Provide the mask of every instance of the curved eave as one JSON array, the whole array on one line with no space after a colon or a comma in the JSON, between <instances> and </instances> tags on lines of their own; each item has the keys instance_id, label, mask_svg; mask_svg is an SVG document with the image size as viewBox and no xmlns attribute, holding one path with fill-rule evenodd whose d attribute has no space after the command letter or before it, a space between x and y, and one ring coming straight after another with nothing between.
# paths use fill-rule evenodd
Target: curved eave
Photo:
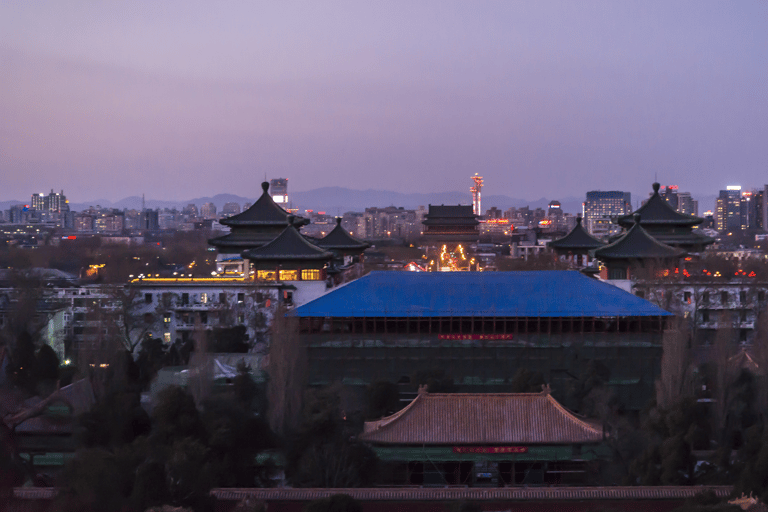
<instances>
[{"instance_id":1,"label":"curved eave","mask_svg":"<svg viewBox=\"0 0 768 512\"><path fill-rule=\"evenodd\" d=\"M325 261L331 259L333 255L329 252L314 255L288 254L250 255L248 250L242 256L252 261Z\"/></svg>"},{"instance_id":2,"label":"curved eave","mask_svg":"<svg viewBox=\"0 0 768 512\"><path fill-rule=\"evenodd\" d=\"M698 217L688 216L684 216L680 219L647 219L643 218L643 214L638 209L637 213L640 213L641 217L640 224L644 226L689 226L694 227L704 222L704 219ZM634 223L633 213L619 218L616 222L623 227L631 227Z\"/></svg>"},{"instance_id":3,"label":"curved eave","mask_svg":"<svg viewBox=\"0 0 768 512\"><path fill-rule=\"evenodd\" d=\"M686 254L686 251L661 243L649 235L639 224L635 224L622 238L604 247L592 251L595 257L602 259L665 259L678 258Z\"/></svg>"},{"instance_id":4,"label":"curved eave","mask_svg":"<svg viewBox=\"0 0 768 512\"><path fill-rule=\"evenodd\" d=\"M631 227L634 223L634 215L639 214L641 217L640 224L644 226L659 225L664 226L668 225L683 226L693 226L703 223L704 219L697 217L683 214L677 211L659 195L659 187L658 183L654 183L654 193L644 205L631 214L619 217L618 224L624 227Z\"/></svg>"},{"instance_id":5,"label":"curved eave","mask_svg":"<svg viewBox=\"0 0 768 512\"><path fill-rule=\"evenodd\" d=\"M223 225L231 227L238 226L248 226L267 227L284 228L290 225L286 218L286 221L272 220L239 220L232 217L225 219L223 219L219 222ZM303 226L309 224L311 220L301 217L295 217L293 225L298 226Z\"/></svg>"},{"instance_id":6,"label":"curved eave","mask_svg":"<svg viewBox=\"0 0 768 512\"><path fill-rule=\"evenodd\" d=\"M371 246L371 244L357 239L348 234L340 225L337 225L330 233L323 238L313 242L317 246L327 250L346 251L363 251Z\"/></svg>"},{"instance_id":7,"label":"curved eave","mask_svg":"<svg viewBox=\"0 0 768 512\"><path fill-rule=\"evenodd\" d=\"M598 240L585 231L581 225L579 224L572 229L567 235L562 238L553 241L548 244L548 246L556 249L562 249L567 250L571 249L580 250L589 250L596 249L605 245L604 243Z\"/></svg>"}]
</instances>

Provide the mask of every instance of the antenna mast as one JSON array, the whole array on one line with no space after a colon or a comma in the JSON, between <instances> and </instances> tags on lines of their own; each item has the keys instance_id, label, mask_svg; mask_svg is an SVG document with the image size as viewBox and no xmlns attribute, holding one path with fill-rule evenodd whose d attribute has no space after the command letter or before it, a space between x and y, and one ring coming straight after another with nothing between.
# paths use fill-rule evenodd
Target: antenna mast
<instances>
[{"instance_id":1,"label":"antenna mast","mask_svg":"<svg viewBox=\"0 0 768 512\"><path fill-rule=\"evenodd\" d=\"M474 186L470 187L473 199L473 213L478 216L482 215L481 200L481 190L483 186L483 178L476 173L471 178L475 184Z\"/></svg>"}]
</instances>

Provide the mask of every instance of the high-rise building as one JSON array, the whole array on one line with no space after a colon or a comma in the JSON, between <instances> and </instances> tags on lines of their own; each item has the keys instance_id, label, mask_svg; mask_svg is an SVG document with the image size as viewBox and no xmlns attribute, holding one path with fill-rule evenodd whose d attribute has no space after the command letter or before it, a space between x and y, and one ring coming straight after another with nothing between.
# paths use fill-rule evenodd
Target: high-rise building
<instances>
[{"instance_id":1,"label":"high-rise building","mask_svg":"<svg viewBox=\"0 0 768 512\"><path fill-rule=\"evenodd\" d=\"M200 212L201 216L205 219L212 219L216 218L217 209L214 203L209 202L202 205Z\"/></svg>"},{"instance_id":2,"label":"high-rise building","mask_svg":"<svg viewBox=\"0 0 768 512\"><path fill-rule=\"evenodd\" d=\"M198 210L197 206L193 203L189 203L187 206L182 209L182 213L189 216L196 217L198 216Z\"/></svg>"},{"instance_id":3,"label":"high-rise building","mask_svg":"<svg viewBox=\"0 0 768 512\"><path fill-rule=\"evenodd\" d=\"M660 189L659 195L663 199L678 212L684 214L694 216L698 216L698 201L694 200L689 192L680 192L677 185L669 185Z\"/></svg>"},{"instance_id":4,"label":"high-rise building","mask_svg":"<svg viewBox=\"0 0 768 512\"><path fill-rule=\"evenodd\" d=\"M719 231L728 231L733 232L741 229L741 186L727 186L725 190L721 190L716 202L715 219L715 229Z\"/></svg>"},{"instance_id":5,"label":"high-rise building","mask_svg":"<svg viewBox=\"0 0 768 512\"><path fill-rule=\"evenodd\" d=\"M41 193L33 194L31 197L31 208L40 211L59 213L64 213L69 211L69 205L62 189L61 193L56 193L52 190L48 195Z\"/></svg>"},{"instance_id":6,"label":"high-rise building","mask_svg":"<svg viewBox=\"0 0 768 512\"><path fill-rule=\"evenodd\" d=\"M287 189L288 185L288 178L278 178L270 180L270 194L274 202L280 205L287 205L289 201Z\"/></svg>"},{"instance_id":7,"label":"high-rise building","mask_svg":"<svg viewBox=\"0 0 768 512\"><path fill-rule=\"evenodd\" d=\"M615 218L631 213L631 195L629 192L617 191L589 191L586 195L586 200L583 204L583 215L585 222L585 226L589 233L595 236L608 236L618 232L621 228L613 222Z\"/></svg>"},{"instance_id":8,"label":"high-rise building","mask_svg":"<svg viewBox=\"0 0 768 512\"><path fill-rule=\"evenodd\" d=\"M235 202L229 202L224 204L222 211L223 216L229 216L237 214L241 212L240 205Z\"/></svg>"}]
</instances>

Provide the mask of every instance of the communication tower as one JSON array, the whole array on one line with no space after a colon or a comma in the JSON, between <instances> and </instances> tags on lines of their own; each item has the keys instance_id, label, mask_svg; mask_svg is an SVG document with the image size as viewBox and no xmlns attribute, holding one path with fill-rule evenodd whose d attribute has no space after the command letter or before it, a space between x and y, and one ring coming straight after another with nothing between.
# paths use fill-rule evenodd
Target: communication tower
<instances>
[{"instance_id":1,"label":"communication tower","mask_svg":"<svg viewBox=\"0 0 768 512\"><path fill-rule=\"evenodd\" d=\"M473 213L478 216L482 215L481 200L481 191L483 184L483 178L476 173L471 178L475 184L474 186L470 187L473 199Z\"/></svg>"}]
</instances>

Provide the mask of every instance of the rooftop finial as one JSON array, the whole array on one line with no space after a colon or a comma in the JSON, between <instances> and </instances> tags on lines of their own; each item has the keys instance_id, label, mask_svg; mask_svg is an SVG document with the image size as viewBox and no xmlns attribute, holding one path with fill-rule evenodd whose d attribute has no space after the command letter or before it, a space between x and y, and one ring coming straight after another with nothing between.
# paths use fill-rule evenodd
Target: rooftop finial
<instances>
[{"instance_id":1,"label":"rooftop finial","mask_svg":"<svg viewBox=\"0 0 768 512\"><path fill-rule=\"evenodd\" d=\"M264 193L267 193L268 190L270 185L268 184L270 183L265 180L261 185Z\"/></svg>"},{"instance_id":2,"label":"rooftop finial","mask_svg":"<svg viewBox=\"0 0 768 512\"><path fill-rule=\"evenodd\" d=\"M336 222L337 226L340 226L342 221L342 217L337 216L336 218Z\"/></svg>"},{"instance_id":3,"label":"rooftop finial","mask_svg":"<svg viewBox=\"0 0 768 512\"><path fill-rule=\"evenodd\" d=\"M289 225L289 226L293 226L295 218L294 215L288 215L287 217L287 221Z\"/></svg>"},{"instance_id":4,"label":"rooftop finial","mask_svg":"<svg viewBox=\"0 0 768 512\"><path fill-rule=\"evenodd\" d=\"M581 225L582 223L582 218L581 214L577 214L576 219L577 225Z\"/></svg>"},{"instance_id":5,"label":"rooftop finial","mask_svg":"<svg viewBox=\"0 0 768 512\"><path fill-rule=\"evenodd\" d=\"M660 184L658 182L654 182L652 186L655 194L658 194L660 188Z\"/></svg>"},{"instance_id":6,"label":"rooftop finial","mask_svg":"<svg viewBox=\"0 0 768 512\"><path fill-rule=\"evenodd\" d=\"M641 220L641 216L639 213L635 213L633 216L633 217L635 224L639 225Z\"/></svg>"}]
</instances>

